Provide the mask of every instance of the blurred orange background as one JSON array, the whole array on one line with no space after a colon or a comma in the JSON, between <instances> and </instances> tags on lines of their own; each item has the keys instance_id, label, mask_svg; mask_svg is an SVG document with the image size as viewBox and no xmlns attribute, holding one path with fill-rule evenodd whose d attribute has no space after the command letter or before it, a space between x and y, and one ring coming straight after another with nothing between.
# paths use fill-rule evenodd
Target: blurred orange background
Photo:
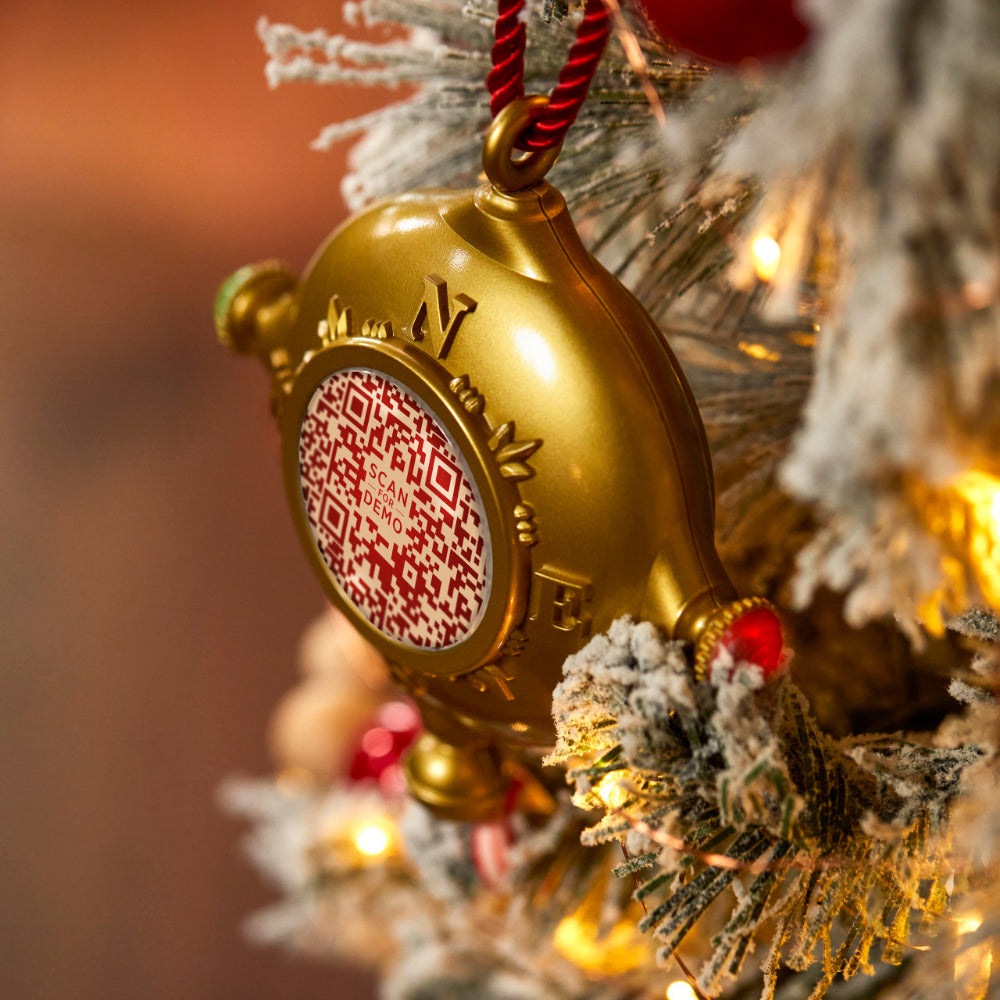
<instances>
[{"instance_id":1,"label":"blurred orange background","mask_svg":"<svg viewBox=\"0 0 1000 1000\"><path fill-rule=\"evenodd\" d=\"M232 358L213 342L211 303L219 281L239 264L276 255L301 268L317 244L345 215L338 188L346 151L311 153L307 143L324 123L371 109L394 95L301 85L268 92L254 26L259 14L307 27L339 28L340 3L222 0L212 3L14 2L0 6L0 290L3 354L0 370L0 496L2 557L4 842L0 985L3 1000L202 1000L206 998L364 998L373 995L367 976L250 948L240 940L239 920L272 897L239 855L240 825L217 812L214 788L231 772L266 772L265 728L270 708L294 680L297 636L323 605L286 515L264 375L254 363Z\"/></svg>"}]
</instances>

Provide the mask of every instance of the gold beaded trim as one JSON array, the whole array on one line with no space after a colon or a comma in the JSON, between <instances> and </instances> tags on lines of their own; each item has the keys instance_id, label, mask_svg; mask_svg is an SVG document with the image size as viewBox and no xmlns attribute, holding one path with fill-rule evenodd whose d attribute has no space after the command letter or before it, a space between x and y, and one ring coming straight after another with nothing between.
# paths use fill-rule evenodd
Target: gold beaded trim
<instances>
[{"instance_id":1,"label":"gold beaded trim","mask_svg":"<svg viewBox=\"0 0 1000 1000\"><path fill-rule=\"evenodd\" d=\"M697 680L703 680L708 671L709 660L717 642L724 631L746 612L756 608L765 608L777 612L772 603L763 597L753 596L732 602L715 612L698 639L695 647L694 672Z\"/></svg>"}]
</instances>

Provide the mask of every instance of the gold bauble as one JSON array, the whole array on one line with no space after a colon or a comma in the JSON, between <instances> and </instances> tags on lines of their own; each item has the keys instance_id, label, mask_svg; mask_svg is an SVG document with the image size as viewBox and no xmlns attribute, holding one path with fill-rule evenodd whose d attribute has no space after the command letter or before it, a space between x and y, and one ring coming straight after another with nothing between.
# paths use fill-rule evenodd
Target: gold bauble
<instances>
[{"instance_id":1,"label":"gold bauble","mask_svg":"<svg viewBox=\"0 0 1000 1000\"><path fill-rule=\"evenodd\" d=\"M497 803L504 798L505 784L499 755L494 747L481 741L457 746L440 739L431 732L425 732L420 736L404 763L409 792L444 819L475 820L490 818L497 811Z\"/></svg>"},{"instance_id":2,"label":"gold bauble","mask_svg":"<svg viewBox=\"0 0 1000 1000\"><path fill-rule=\"evenodd\" d=\"M272 375L272 406L282 436L284 476L292 516L305 551L327 595L390 664L394 677L419 701L427 729L442 742L464 747L479 767L487 744L535 749L552 743L551 696L565 659L624 613L653 621L674 637L697 642L708 622L737 597L714 549L713 481L706 437L692 394L666 339L636 299L585 250L560 194L540 178L553 157L513 161L512 140L534 112L530 101L514 103L495 122L483 157L491 182L474 191L424 190L388 199L347 222L322 246L301 284L274 262L241 269L222 288L216 313L221 338L236 350L256 353ZM470 814L482 812L481 793L494 779L483 773ZM434 806L426 781L419 795Z\"/></svg>"}]
</instances>

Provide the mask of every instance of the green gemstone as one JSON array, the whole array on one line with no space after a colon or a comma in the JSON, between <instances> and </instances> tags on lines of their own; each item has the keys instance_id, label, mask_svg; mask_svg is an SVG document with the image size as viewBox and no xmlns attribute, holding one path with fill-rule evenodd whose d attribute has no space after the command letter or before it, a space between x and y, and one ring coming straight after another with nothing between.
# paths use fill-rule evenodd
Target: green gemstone
<instances>
[{"instance_id":1,"label":"green gemstone","mask_svg":"<svg viewBox=\"0 0 1000 1000\"><path fill-rule=\"evenodd\" d=\"M253 277L257 270L256 265L245 265L234 272L222 282L216 296L214 306L214 319L216 330L219 336L228 340L229 336L228 325L228 317L233 301L249 280Z\"/></svg>"}]
</instances>

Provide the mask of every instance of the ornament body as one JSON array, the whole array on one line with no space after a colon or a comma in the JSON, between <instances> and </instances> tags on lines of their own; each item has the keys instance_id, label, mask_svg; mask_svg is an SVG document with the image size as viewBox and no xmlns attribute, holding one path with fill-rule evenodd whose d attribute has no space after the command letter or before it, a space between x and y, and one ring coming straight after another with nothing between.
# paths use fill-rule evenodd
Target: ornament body
<instances>
[{"instance_id":1,"label":"ornament body","mask_svg":"<svg viewBox=\"0 0 1000 1000\"><path fill-rule=\"evenodd\" d=\"M327 595L389 663L394 677L417 699L426 728L410 770L411 787L442 814L469 764L447 747L469 745L471 755L487 759L486 744L534 750L552 743L551 697L565 659L624 613L654 621L670 636L694 642L736 595L715 552L712 472L704 430L688 385L664 337L635 298L585 251L559 192L541 181L523 190L419 191L391 199L350 220L322 246L301 286L274 264L246 268L224 286L217 315L223 340L259 355L272 374L272 404L281 432L286 494L300 540ZM474 799L496 803L491 777L485 777ZM451 815L487 816L487 807L457 805Z\"/></svg>"}]
</instances>

